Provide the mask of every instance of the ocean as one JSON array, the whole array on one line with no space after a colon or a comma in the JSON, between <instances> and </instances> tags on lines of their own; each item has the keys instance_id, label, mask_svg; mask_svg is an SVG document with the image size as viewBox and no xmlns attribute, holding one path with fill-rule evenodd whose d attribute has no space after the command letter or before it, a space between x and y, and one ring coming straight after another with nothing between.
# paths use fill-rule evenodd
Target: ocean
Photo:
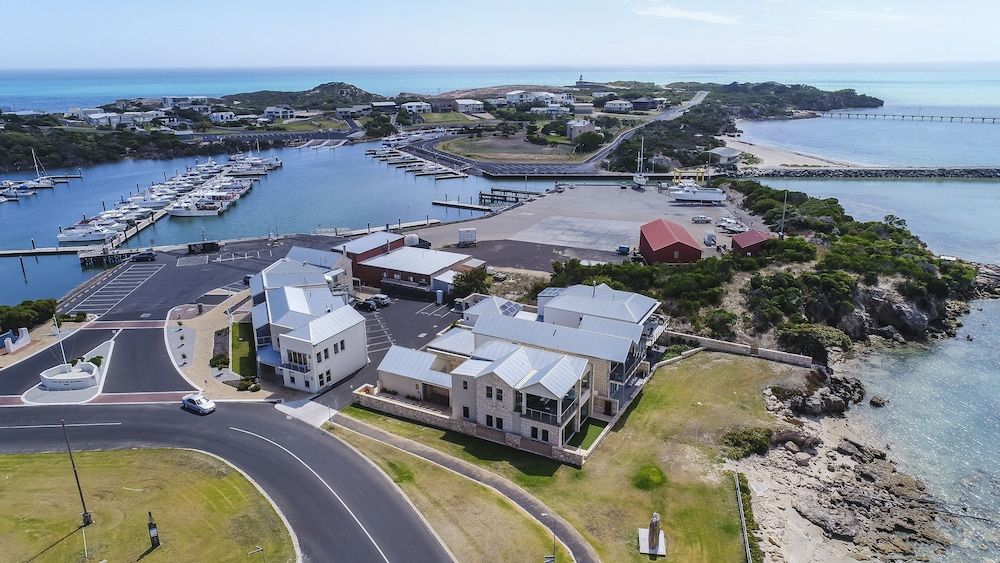
<instances>
[{"instance_id":1,"label":"ocean","mask_svg":"<svg viewBox=\"0 0 1000 563\"><path fill-rule=\"evenodd\" d=\"M52 110L105 103L121 97L197 94L209 96L264 89L300 90L328 81L346 81L378 94L391 95L404 91L430 95L457 88L502 84L568 85L582 73L585 80L696 81L774 81L811 84L824 89L852 88L887 101L877 112L1000 117L1000 64L975 65L759 67L722 68L387 68L0 72L0 107ZM975 302L959 338L883 352L866 359L858 370L870 392L887 396L890 405L880 410L861 405L851 414L892 447L890 454L904 470L925 479L930 491L956 509L993 518L1000 513L1000 388L995 381L1000 359L1000 301ZM475 194L486 180L420 181L350 152L360 147L330 151L281 151L286 167L265 180L222 218L162 221L133 244L184 242L201 239L202 226L210 239L260 235L273 228L287 232L420 219L427 215L448 219L456 216L428 204L432 197ZM859 219L879 219L890 213L901 216L934 252L980 261L1000 262L1000 224L990 219L1000 214L1000 182L971 180L772 180L765 183L838 199ZM744 140L852 162L898 166L1000 166L1000 125L860 120L812 119L742 123ZM0 247L22 246L33 237L50 244L59 225L100 209L101 200L112 200L190 161L121 162L84 169L85 179L37 196L37 210L19 215L0 206ZM61 295L85 278L74 257L26 259L24 277L19 260L0 260L1 303L18 302L21 298ZM959 545L946 556L953 561L996 559L1000 549L996 526L963 519L953 532Z\"/></svg>"}]
</instances>

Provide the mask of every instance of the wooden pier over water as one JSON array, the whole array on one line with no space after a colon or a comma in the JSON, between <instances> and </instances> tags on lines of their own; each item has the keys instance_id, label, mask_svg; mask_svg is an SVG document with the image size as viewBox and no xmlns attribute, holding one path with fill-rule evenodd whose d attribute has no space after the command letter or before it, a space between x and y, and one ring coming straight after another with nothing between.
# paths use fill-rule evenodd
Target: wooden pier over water
<instances>
[{"instance_id":1,"label":"wooden pier over water","mask_svg":"<svg viewBox=\"0 0 1000 563\"><path fill-rule=\"evenodd\" d=\"M829 111L819 113L821 117L835 118L873 120L927 121L934 122L983 123L996 124L1000 121L1000 117L974 116L954 116L886 113L853 112L843 111Z\"/></svg>"}]
</instances>

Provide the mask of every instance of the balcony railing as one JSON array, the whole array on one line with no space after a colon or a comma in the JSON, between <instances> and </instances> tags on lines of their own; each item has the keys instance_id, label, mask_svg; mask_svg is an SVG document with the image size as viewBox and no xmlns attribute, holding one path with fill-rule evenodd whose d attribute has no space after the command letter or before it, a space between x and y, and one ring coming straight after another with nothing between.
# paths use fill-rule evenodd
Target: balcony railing
<instances>
[{"instance_id":1,"label":"balcony railing","mask_svg":"<svg viewBox=\"0 0 1000 563\"><path fill-rule=\"evenodd\" d=\"M281 368L288 369L302 373L307 373L310 371L310 367L308 365L295 363L286 362L281 364Z\"/></svg>"},{"instance_id":2,"label":"balcony railing","mask_svg":"<svg viewBox=\"0 0 1000 563\"><path fill-rule=\"evenodd\" d=\"M628 358L625 364L615 364L611 372L610 379L613 381L621 383L627 382L635 372L636 369L642 359L641 355L636 355L633 357Z\"/></svg>"},{"instance_id":3,"label":"balcony railing","mask_svg":"<svg viewBox=\"0 0 1000 563\"><path fill-rule=\"evenodd\" d=\"M540 422L553 425L558 425L558 417L553 413L528 408L524 410L521 416Z\"/></svg>"}]
</instances>

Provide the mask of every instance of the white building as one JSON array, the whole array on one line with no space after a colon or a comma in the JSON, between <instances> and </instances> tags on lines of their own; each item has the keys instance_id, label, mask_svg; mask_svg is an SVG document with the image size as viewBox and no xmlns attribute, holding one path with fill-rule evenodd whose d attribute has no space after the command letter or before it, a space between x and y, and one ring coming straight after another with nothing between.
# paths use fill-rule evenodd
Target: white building
<instances>
[{"instance_id":1,"label":"white building","mask_svg":"<svg viewBox=\"0 0 1000 563\"><path fill-rule=\"evenodd\" d=\"M596 91L592 93L594 99L609 97L614 97L618 95L617 92L611 91Z\"/></svg>"},{"instance_id":2,"label":"white building","mask_svg":"<svg viewBox=\"0 0 1000 563\"><path fill-rule=\"evenodd\" d=\"M516 104L530 102L534 101L533 93L522 90L516 90L505 93L505 98L509 104Z\"/></svg>"},{"instance_id":3,"label":"white building","mask_svg":"<svg viewBox=\"0 0 1000 563\"><path fill-rule=\"evenodd\" d=\"M531 113L537 113L549 115L570 114L570 108L563 106L557 103L549 103L541 107L533 107L528 111Z\"/></svg>"},{"instance_id":4,"label":"white building","mask_svg":"<svg viewBox=\"0 0 1000 563\"><path fill-rule=\"evenodd\" d=\"M122 122L121 114L115 113L92 113L87 115L83 118L86 123L93 126L104 126L115 127Z\"/></svg>"},{"instance_id":5,"label":"white building","mask_svg":"<svg viewBox=\"0 0 1000 563\"><path fill-rule=\"evenodd\" d=\"M162 108L170 109L176 107L184 108L193 105L207 105L209 98L206 96L163 96L160 101Z\"/></svg>"},{"instance_id":6,"label":"white building","mask_svg":"<svg viewBox=\"0 0 1000 563\"><path fill-rule=\"evenodd\" d=\"M496 107L503 107L509 105L510 103L507 98L503 97L496 98L492 98L485 101L489 103Z\"/></svg>"},{"instance_id":7,"label":"white building","mask_svg":"<svg viewBox=\"0 0 1000 563\"><path fill-rule=\"evenodd\" d=\"M265 109L264 117L270 120L288 119L294 117L294 110L290 108L281 106L270 106Z\"/></svg>"},{"instance_id":8,"label":"white building","mask_svg":"<svg viewBox=\"0 0 1000 563\"><path fill-rule=\"evenodd\" d=\"M423 101L412 101L401 104L401 107L409 113L414 114L432 113L432 105Z\"/></svg>"},{"instance_id":9,"label":"white building","mask_svg":"<svg viewBox=\"0 0 1000 563\"><path fill-rule=\"evenodd\" d=\"M604 110L605 112L614 113L627 113L633 110L633 104L627 100L611 100L605 103Z\"/></svg>"},{"instance_id":10,"label":"white building","mask_svg":"<svg viewBox=\"0 0 1000 563\"><path fill-rule=\"evenodd\" d=\"M238 120L237 119L236 114L231 111L226 111L222 112L212 112L210 115L210 120L214 123L226 123Z\"/></svg>"},{"instance_id":11,"label":"white building","mask_svg":"<svg viewBox=\"0 0 1000 563\"><path fill-rule=\"evenodd\" d=\"M294 246L285 258L280 259L251 278L250 285L253 304L251 315L257 348L258 367L269 366L285 386L308 392L317 392L340 381L361 369L368 363L365 319L349 305L351 288L350 260L339 254Z\"/></svg>"},{"instance_id":12,"label":"white building","mask_svg":"<svg viewBox=\"0 0 1000 563\"><path fill-rule=\"evenodd\" d=\"M470 99L458 99L454 100L454 109L461 113L482 113L484 110L484 105L481 101Z\"/></svg>"}]
</instances>

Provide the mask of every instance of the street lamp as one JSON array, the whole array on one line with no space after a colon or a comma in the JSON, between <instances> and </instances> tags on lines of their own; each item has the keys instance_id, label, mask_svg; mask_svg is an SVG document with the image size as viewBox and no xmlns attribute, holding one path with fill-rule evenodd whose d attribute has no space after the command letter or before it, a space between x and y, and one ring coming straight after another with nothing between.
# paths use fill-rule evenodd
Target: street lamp
<instances>
[{"instance_id":1,"label":"street lamp","mask_svg":"<svg viewBox=\"0 0 1000 563\"><path fill-rule=\"evenodd\" d=\"M93 519L91 514L87 509L81 487L77 469L74 460L66 428L65 421L61 419L61 424L74 475L75 480L79 495L82 507L82 527L87 527L93 523Z\"/></svg>"}]
</instances>

